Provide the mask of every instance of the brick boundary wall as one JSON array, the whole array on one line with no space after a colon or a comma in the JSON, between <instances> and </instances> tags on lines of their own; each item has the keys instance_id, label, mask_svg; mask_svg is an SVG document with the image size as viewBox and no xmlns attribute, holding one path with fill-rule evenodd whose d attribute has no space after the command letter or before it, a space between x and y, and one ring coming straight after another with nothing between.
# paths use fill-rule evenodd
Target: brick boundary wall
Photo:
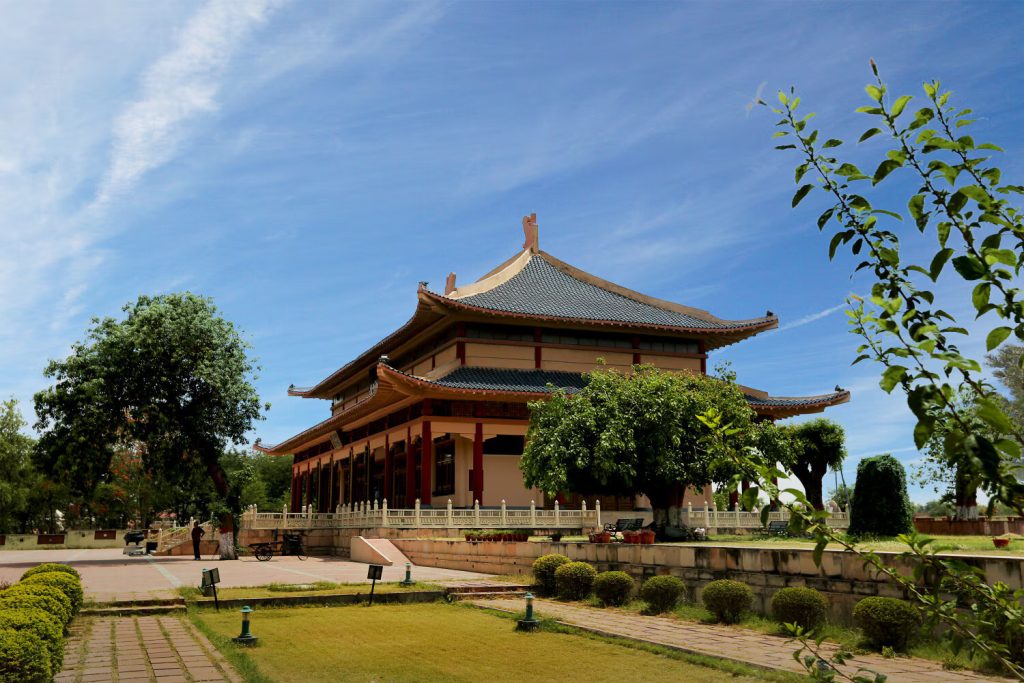
<instances>
[{"instance_id":1,"label":"brick boundary wall","mask_svg":"<svg viewBox=\"0 0 1024 683\"><path fill-rule=\"evenodd\" d=\"M529 574L535 559L543 554L557 553L594 565L599 571L624 570L639 581L654 575L676 575L685 581L689 599L699 601L704 586L714 579L729 578L749 584L755 593L754 610L767 615L770 611L770 600L776 591L786 586L807 586L825 593L830 602L832 619L841 624L851 624L853 606L864 597L876 595L905 598L903 591L886 580L875 577L853 553L825 550L821 567L814 565L812 549L771 549L660 544L648 545L531 542L523 543L470 543L463 541L392 539L393 543L416 565L501 574ZM1013 588L1024 587L1024 558L957 555L962 559L983 569L988 582L1002 581ZM879 552L886 563L909 573L909 569L897 553Z\"/></svg>"},{"instance_id":2,"label":"brick boundary wall","mask_svg":"<svg viewBox=\"0 0 1024 683\"><path fill-rule=\"evenodd\" d=\"M927 517L921 516L913 519L916 530L920 533L931 535L978 535L997 536L1011 533L1020 535L1024 535L1024 518L1018 517L1011 517L990 519L983 517L976 520L953 520L948 517Z\"/></svg>"}]
</instances>

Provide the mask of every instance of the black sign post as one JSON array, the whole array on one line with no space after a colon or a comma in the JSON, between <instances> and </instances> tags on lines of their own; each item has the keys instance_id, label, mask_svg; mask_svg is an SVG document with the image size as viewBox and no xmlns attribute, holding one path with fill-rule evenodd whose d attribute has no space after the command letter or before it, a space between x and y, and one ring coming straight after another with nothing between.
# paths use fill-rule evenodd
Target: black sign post
<instances>
[{"instance_id":1,"label":"black sign post","mask_svg":"<svg viewBox=\"0 0 1024 683\"><path fill-rule=\"evenodd\" d=\"M376 581L382 578L383 565L369 564L367 578L372 580L371 589L368 606L372 606Z\"/></svg>"},{"instance_id":2,"label":"black sign post","mask_svg":"<svg viewBox=\"0 0 1024 683\"><path fill-rule=\"evenodd\" d=\"M219 605L216 585L220 582L219 571L218 567L213 569L202 569L202 581L201 585L204 589L208 587L212 589L216 611L219 611Z\"/></svg>"}]
</instances>

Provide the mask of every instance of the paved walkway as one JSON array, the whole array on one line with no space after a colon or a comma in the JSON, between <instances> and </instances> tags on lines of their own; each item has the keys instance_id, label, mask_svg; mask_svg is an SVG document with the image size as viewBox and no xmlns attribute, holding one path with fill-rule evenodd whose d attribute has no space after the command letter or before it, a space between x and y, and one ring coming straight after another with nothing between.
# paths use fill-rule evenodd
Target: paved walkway
<instances>
[{"instance_id":1,"label":"paved walkway","mask_svg":"<svg viewBox=\"0 0 1024 683\"><path fill-rule=\"evenodd\" d=\"M694 623L663 617L644 616L618 610L603 610L538 599L535 603L535 615L548 618L598 634L641 641L683 651L723 658L766 668L804 673L803 669L791 656L797 645L781 638L738 627ZM917 658L884 658L879 655L864 654L856 656L843 671L853 674L860 666L884 674L891 683L944 683L1006 680L972 672L943 670L941 663ZM523 609L523 600L478 599L467 601L474 605L518 613Z\"/></svg>"},{"instance_id":2,"label":"paved walkway","mask_svg":"<svg viewBox=\"0 0 1024 683\"><path fill-rule=\"evenodd\" d=\"M221 682L240 683L241 679L207 639L185 620L173 617L139 617L131 618L77 619L66 645L64 670L54 678L55 683L142 682L170 683L185 682Z\"/></svg>"},{"instance_id":3,"label":"paved walkway","mask_svg":"<svg viewBox=\"0 0 1024 683\"><path fill-rule=\"evenodd\" d=\"M174 589L183 586L198 586L201 579L201 569L205 567L219 567L222 587L258 586L273 583L305 583L320 581L347 583L368 582L367 565L336 557L314 556L302 561L293 556L275 557L267 562L259 562L253 556L234 561L222 561L212 558L195 561L189 557L127 557L118 549L91 549L87 550L42 550L0 551L0 579L15 583L26 569L43 562L65 562L76 568L81 574L86 597L97 602L108 602L175 597ZM488 576L480 573L427 567L414 567L412 574L416 581L471 580ZM383 581L398 581L404 578L404 564L383 567Z\"/></svg>"}]
</instances>

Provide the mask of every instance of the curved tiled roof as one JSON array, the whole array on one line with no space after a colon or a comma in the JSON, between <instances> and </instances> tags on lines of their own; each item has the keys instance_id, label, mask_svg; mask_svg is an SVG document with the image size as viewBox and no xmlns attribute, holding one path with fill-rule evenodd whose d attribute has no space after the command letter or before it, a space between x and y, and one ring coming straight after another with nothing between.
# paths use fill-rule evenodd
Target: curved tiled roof
<instances>
[{"instance_id":1,"label":"curved tiled roof","mask_svg":"<svg viewBox=\"0 0 1024 683\"><path fill-rule=\"evenodd\" d=\"M562 389L574 394L586 385L586 376L575 372L544 370L537 369L533 370L463 366L438 379L421 381L449 388L466 390L535 393L549 393L557 389ZM753 408L797 410L821 408L849 400L849 391L839 389L833 393L816 396L800 397L774 397L750 390L743 390L747 401Z\"/></svg>"},{"instance_id":2,"label":"curved tiled roof","mask_svg":"<svg viewBox=\"0 0 1024 683\"><path fill-rule=\"evenodd\" d=\"M734 321L714 320L660 307L610 290L576 277L558 268L541 255L534 255L521 270L506 281L485 291L458 298L459 303L491 310L525 315L584 320L603 321L695 329L721 330L750 326L750 321Z\"/></svg>"}]
</instances>

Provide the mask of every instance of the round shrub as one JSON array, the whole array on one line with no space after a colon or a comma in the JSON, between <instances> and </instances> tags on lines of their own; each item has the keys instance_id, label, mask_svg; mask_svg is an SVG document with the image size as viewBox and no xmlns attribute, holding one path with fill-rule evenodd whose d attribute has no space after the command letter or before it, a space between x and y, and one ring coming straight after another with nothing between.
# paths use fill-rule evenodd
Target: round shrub
<instances>
[{"instance_id":1,"label":"round shrub","mask_svg":"<svg viewBox=\"0 0 1024 683\"><path fill-rule=\"evenodd\" d=\"M38 584L52 586L64 592L71 601L71 612L72 616L76 615L82 606L84 598L81 582L75 577L63 572L42 572L23 579L20 584Z\"/></svg>"},{"instance_id":2,"label":"round shrub","mask_svg":"<svg viewBox=\"0 0 1024 683\"><path fill-rule=\"evenodd\" d=\"M52 680L52 669L47 647L35 633L25 630L0 629L0 683L47 683Z\"/></svg>"},{"instance_id":3,"label":"round shrub","mask_svg":"<svg viewBox=\"0 0 1024 683\"><path fill-rule=\"evenodd\" d=\"M71 621L71 601L64 593L55 587L38 584L34 585L20 583L0 593L0 609L11 609L38 608L53 615L65 626Z\"/></svg>"},{"instance_id":4,"label":"round shrub","mask_svg":"<svg viewBox=\"0 0 1024 683\"><path fill-rule=\"evenodd\" d=\"M81 580L79 572L69 565L57 563L42 563L25 571L21 578L22 580L35 574L50 572L63 572L74 576L77 580Z\"/></svg>"},{"instance_id":5,"label":"round shrub","mask_svg":"<svg viewBox=\"0 0 1024 683\"><path fill-rule=\"evenodd\" d=\"M596 575L593 582L594 593L604 606L621 606L627 602L634 588L634 581L630 575L622 571L606 571Z\"/></svg>"},{"instance_id":6,"label":"round shrub","mask_svg":"<svg viewBox=\"0 0 1024 683\"><path fill-rule=\"evenodd\" d=\"M543 592L550 595L555 593L555 571L562 565L570 562L569 558L560 554L548 554L540 557L535 560L532 566L536 583L541 588Z\"/></svg>"},{"instance_id":7,"label":"round shrub","mask_svg":"<svg viewBox=\"0 0 1024 683\"><path fill-rule=\"evenodd\" d=\"M27 631L33 633L40 638L47 647L52 671L58 671L62 670L64 646L63 625L56 617L40 609L0 609L0 630Z\"/></svg>"},{"instance_id":8,"label":"round shrub","mask_svg":"<svg viewBox=\"0 0 1024 683\"><path fill-rule=\"evenodd\" d=\"M702 597L704 606L715 615L718 621L729 624L738 622L742 614L750 608L753 602L753 592L750 587L743 583L731 580L717 580L709 583L703 590Z\"/></svg>"},{"instance_id":9,"label":"round shrub","mask_svg":"<svg viewBox=\"0 0 1024 683\"><path fill-rule=\"evenodd\" d=\"M920 627L920 618L914 607L905 601L887 597L869 597L857 602L853 612L854 622L862 631L868 644L877 649L888 647L898 650L904 650L911 636L917 633Z\"/></svg>"},{"instance_id":10,"label":"round shrub","mask_svg":"<svg viewBox=\"0 0 1024 683\"><path fill-rule=\"evenodd\" d=\"M641 585L640 596L648 605L651 611L657 613L665 612L675 607L684 593L685 586L682 580L676 577L667 575L651 577Z\"/></svg>"},{"instance_id":11,"label":"round shrub","mask_svg":"<svg viewBox=\"0 0 1024 683\"><path fill-rule=\"evenodd\" d=\"M571 562L560 565L555 571L555 586L558 596L563 599L572 600L580 600L585 598L590 594L597 572L595 568L584 562Z\"/></svg>"},{"instance_id":12,"label":"round shrub","mask_svg":"<svg viewBox=\"0 0 1024 683\"><path fill-rule=\"evenodd\" d=\"M813 629L824 622L828 611L828 600L824 595L814 589L802 587L787 587L776 592L771 601L771 608L774 618L783 623L794 623L806 630Z\"/></svg>"}]
</instances>

